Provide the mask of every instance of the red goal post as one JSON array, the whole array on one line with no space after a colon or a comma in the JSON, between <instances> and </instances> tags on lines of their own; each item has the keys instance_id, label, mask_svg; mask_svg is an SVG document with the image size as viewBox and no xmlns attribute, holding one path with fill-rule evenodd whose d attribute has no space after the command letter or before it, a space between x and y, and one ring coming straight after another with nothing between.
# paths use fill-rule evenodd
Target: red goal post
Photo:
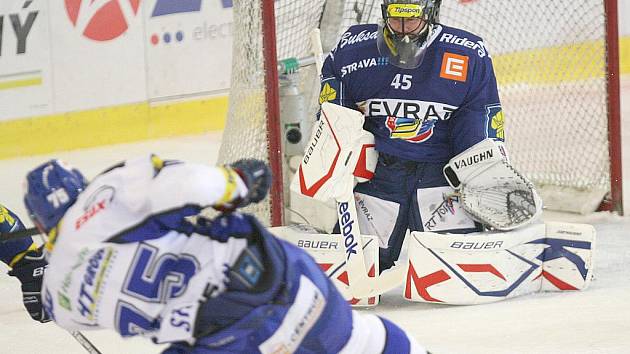
<instances>
[{"instance_id":1,"label":"red goal post","mask_svg":"<svg viewBox=\"0 0 630 354\"><path fill-rule=\"evenodd\" d=\"M492 55L505 117L505 135L512 162L538 186L546 207L577 212L587 212L597 208L622 212L621 140L617 11L617 0L558 0L551 2L544 0L442 0L440 23L468 30L482 36ZM234 2L234 38L230 107L219 158L224 163L243 157L254 157L268 160L276 176L269 203L264 203L253 211L274 226L284 223L283 211L287 200L289 170L281 149L284 144L277 66L279 59L308 56L309 52L308 34L312 28L321 28L325 50L330 49L341 32L350 25L358 23L374 23L380 19L380 0L245 0ZM316 95L311 92L317 80L312 70L301 74L302 88L309 103L316 103Z\"/></svg>"}]
</instances>

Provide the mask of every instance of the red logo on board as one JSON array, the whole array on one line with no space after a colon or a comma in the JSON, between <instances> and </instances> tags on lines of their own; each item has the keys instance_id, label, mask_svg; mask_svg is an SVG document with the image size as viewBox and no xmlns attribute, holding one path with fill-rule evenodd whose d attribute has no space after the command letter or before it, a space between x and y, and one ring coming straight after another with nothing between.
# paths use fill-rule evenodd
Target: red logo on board
<instances>
[{"instance_id":1,"label":"red logo on board","mask_svg":"<svg viewBox=\"0 0 630 354\"><path fill-rule=\"evenodd\" d=\"M95 41L106 41L114 39L125 33L128 28L128 24L131 16L137 15L140 3L140 0L120 0L98 1L93 0L89 2L81 0L64 0L68 16L74 26L81 30L84 36Z\"/></svg>"}]
</instances>

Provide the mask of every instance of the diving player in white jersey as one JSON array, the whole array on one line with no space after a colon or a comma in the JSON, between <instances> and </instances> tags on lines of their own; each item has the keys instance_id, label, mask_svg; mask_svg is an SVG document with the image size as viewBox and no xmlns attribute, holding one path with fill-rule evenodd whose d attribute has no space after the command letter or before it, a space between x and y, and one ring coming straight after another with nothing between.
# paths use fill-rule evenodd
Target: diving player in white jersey
<instances>
[{"instance_id":1,"label":"diving player in white jersey","mask_svg":"<svg viewBox=\"0 0 630 354\"><path fill-rule=\"evenodd\" d=\"M267 193L271 178L269 169L262 161L241 159L230 166L214 167L177 161L164 161L153 155L127 161L111 168L88 183L80 172L54 159L28 173L25 203L36 226L48 235L49 266L44 276L43 293L45 310L58 325L71 330L110 328L124 336L143 335L159 343L172 343L165 353L424 353L424 349L403 330L386 319L354 312L313 260L303 251L271 235L253 216L233 213L234 209L262 200ZM195 224L188 220L209 205L225 213L213 220L200 218Z\"/></svg>"}]
</instances>

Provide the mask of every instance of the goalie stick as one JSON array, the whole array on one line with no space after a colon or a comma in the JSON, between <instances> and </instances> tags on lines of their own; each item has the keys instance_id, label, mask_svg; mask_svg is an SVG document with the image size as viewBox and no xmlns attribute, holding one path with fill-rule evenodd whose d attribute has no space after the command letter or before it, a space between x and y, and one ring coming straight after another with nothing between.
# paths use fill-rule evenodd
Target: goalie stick
<instances>
[{"instance_id":1,"label":"goalie stick","mask_svg":"<svg viewBox=\"0 0 630 354\"><path fill-rule=\"evenodd\" d=\"M351 188L343 196L336 198L339 226L343 237L346 254L346 269L348 276L350 293L356 298L366 298L382 294L390 290L403 283L406 272L406 268L402 265L398 265L373 277L368 277L368 271L365 267L365 262L364 247L358 221L354 196ZM348 175L353 179L353 175Z\"/></svg>"},{"instance_id":2,"label":"goalie stick","mask_svg":"<svg viewBox=\"0 0 630 354\"><path fill-rule=\"evenodd\" d=\"M406 267L396 266L373 277L369 277L365 264L364 247L358 221L353 191L354 177L353 172L366 142L366 135L370 135L370 141L373 145L373 137L362 129L364 117L361 113L344 107L325 102L322 106L321 124L314 130L305 155L292 184L292 189L299 194L323 201L334 199L337 204L336 209L345 250L346 268L348 276L350 293L356 298L366 298L379 295L401 284L406 274ZM311 50L315 56L317 74L321 76L323 53L319 29L310 33ZM314 185L322 184L310 195L304 194L305 173L310 178L323 174L334 178L318 180ZM326 155L330 150L325 147L324 134L328 134L328 143L338 146L343 154ZM322 160L308 164L309 156L314 155L314 150L320 150L318 155ZM313 160L319 160L313 156Z\"/></svg>"},{"instance_id":3,"label":"goalie stick","mask_svg":"<svg viewBox=\"0 0 630 354\"><path fill-rule=\"evenodd\" d=\"M356 298L364 298L379 295L401 284L405 278L406 267L400 265L373 277L369 277L366 267L353 190L354 172L366 146L373 146L373 136L362 129L364 117L360 112L326 102L322 104L321 117L312 135L305 155L291 184L291 189L301 195L323 201L335 200L337 204L337 214L345 250L346 268L348 275L350 293Z\"/></svg>"}]
</instances>

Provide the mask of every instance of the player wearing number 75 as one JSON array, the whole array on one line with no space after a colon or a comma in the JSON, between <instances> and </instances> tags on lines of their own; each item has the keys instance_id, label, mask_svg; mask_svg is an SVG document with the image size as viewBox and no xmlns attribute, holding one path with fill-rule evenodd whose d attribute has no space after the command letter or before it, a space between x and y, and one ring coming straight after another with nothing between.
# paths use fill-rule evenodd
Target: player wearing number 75
<instances>
[{"instance_id":1,"label":"player wearing number 75","mask_svg":"<svg viewBox=\"0 0 630 354\"><path fill-rule=\"evenodd\" d=\"M164 353L425 353L424 349L393 323L373 315L362 315L353 311L310 256L300 249L274 237L251 216L233 212L238 208L263 200L268 191L271 177L268 167L259 160L240 160L228 166L216 167L160 159L153 155L126 161L107 170L88 183L79 171L57 160L42 164L27 175L25 203L35 225L48 235L49 266L45 274L42 289L44 308L57 324L69 330L112 329L124 337L138 335L148 337L157 343L171 343ZM215 219L208 219L198 214L205 207L212 207L222 212Z\"/></svg>"}]
</instances>

